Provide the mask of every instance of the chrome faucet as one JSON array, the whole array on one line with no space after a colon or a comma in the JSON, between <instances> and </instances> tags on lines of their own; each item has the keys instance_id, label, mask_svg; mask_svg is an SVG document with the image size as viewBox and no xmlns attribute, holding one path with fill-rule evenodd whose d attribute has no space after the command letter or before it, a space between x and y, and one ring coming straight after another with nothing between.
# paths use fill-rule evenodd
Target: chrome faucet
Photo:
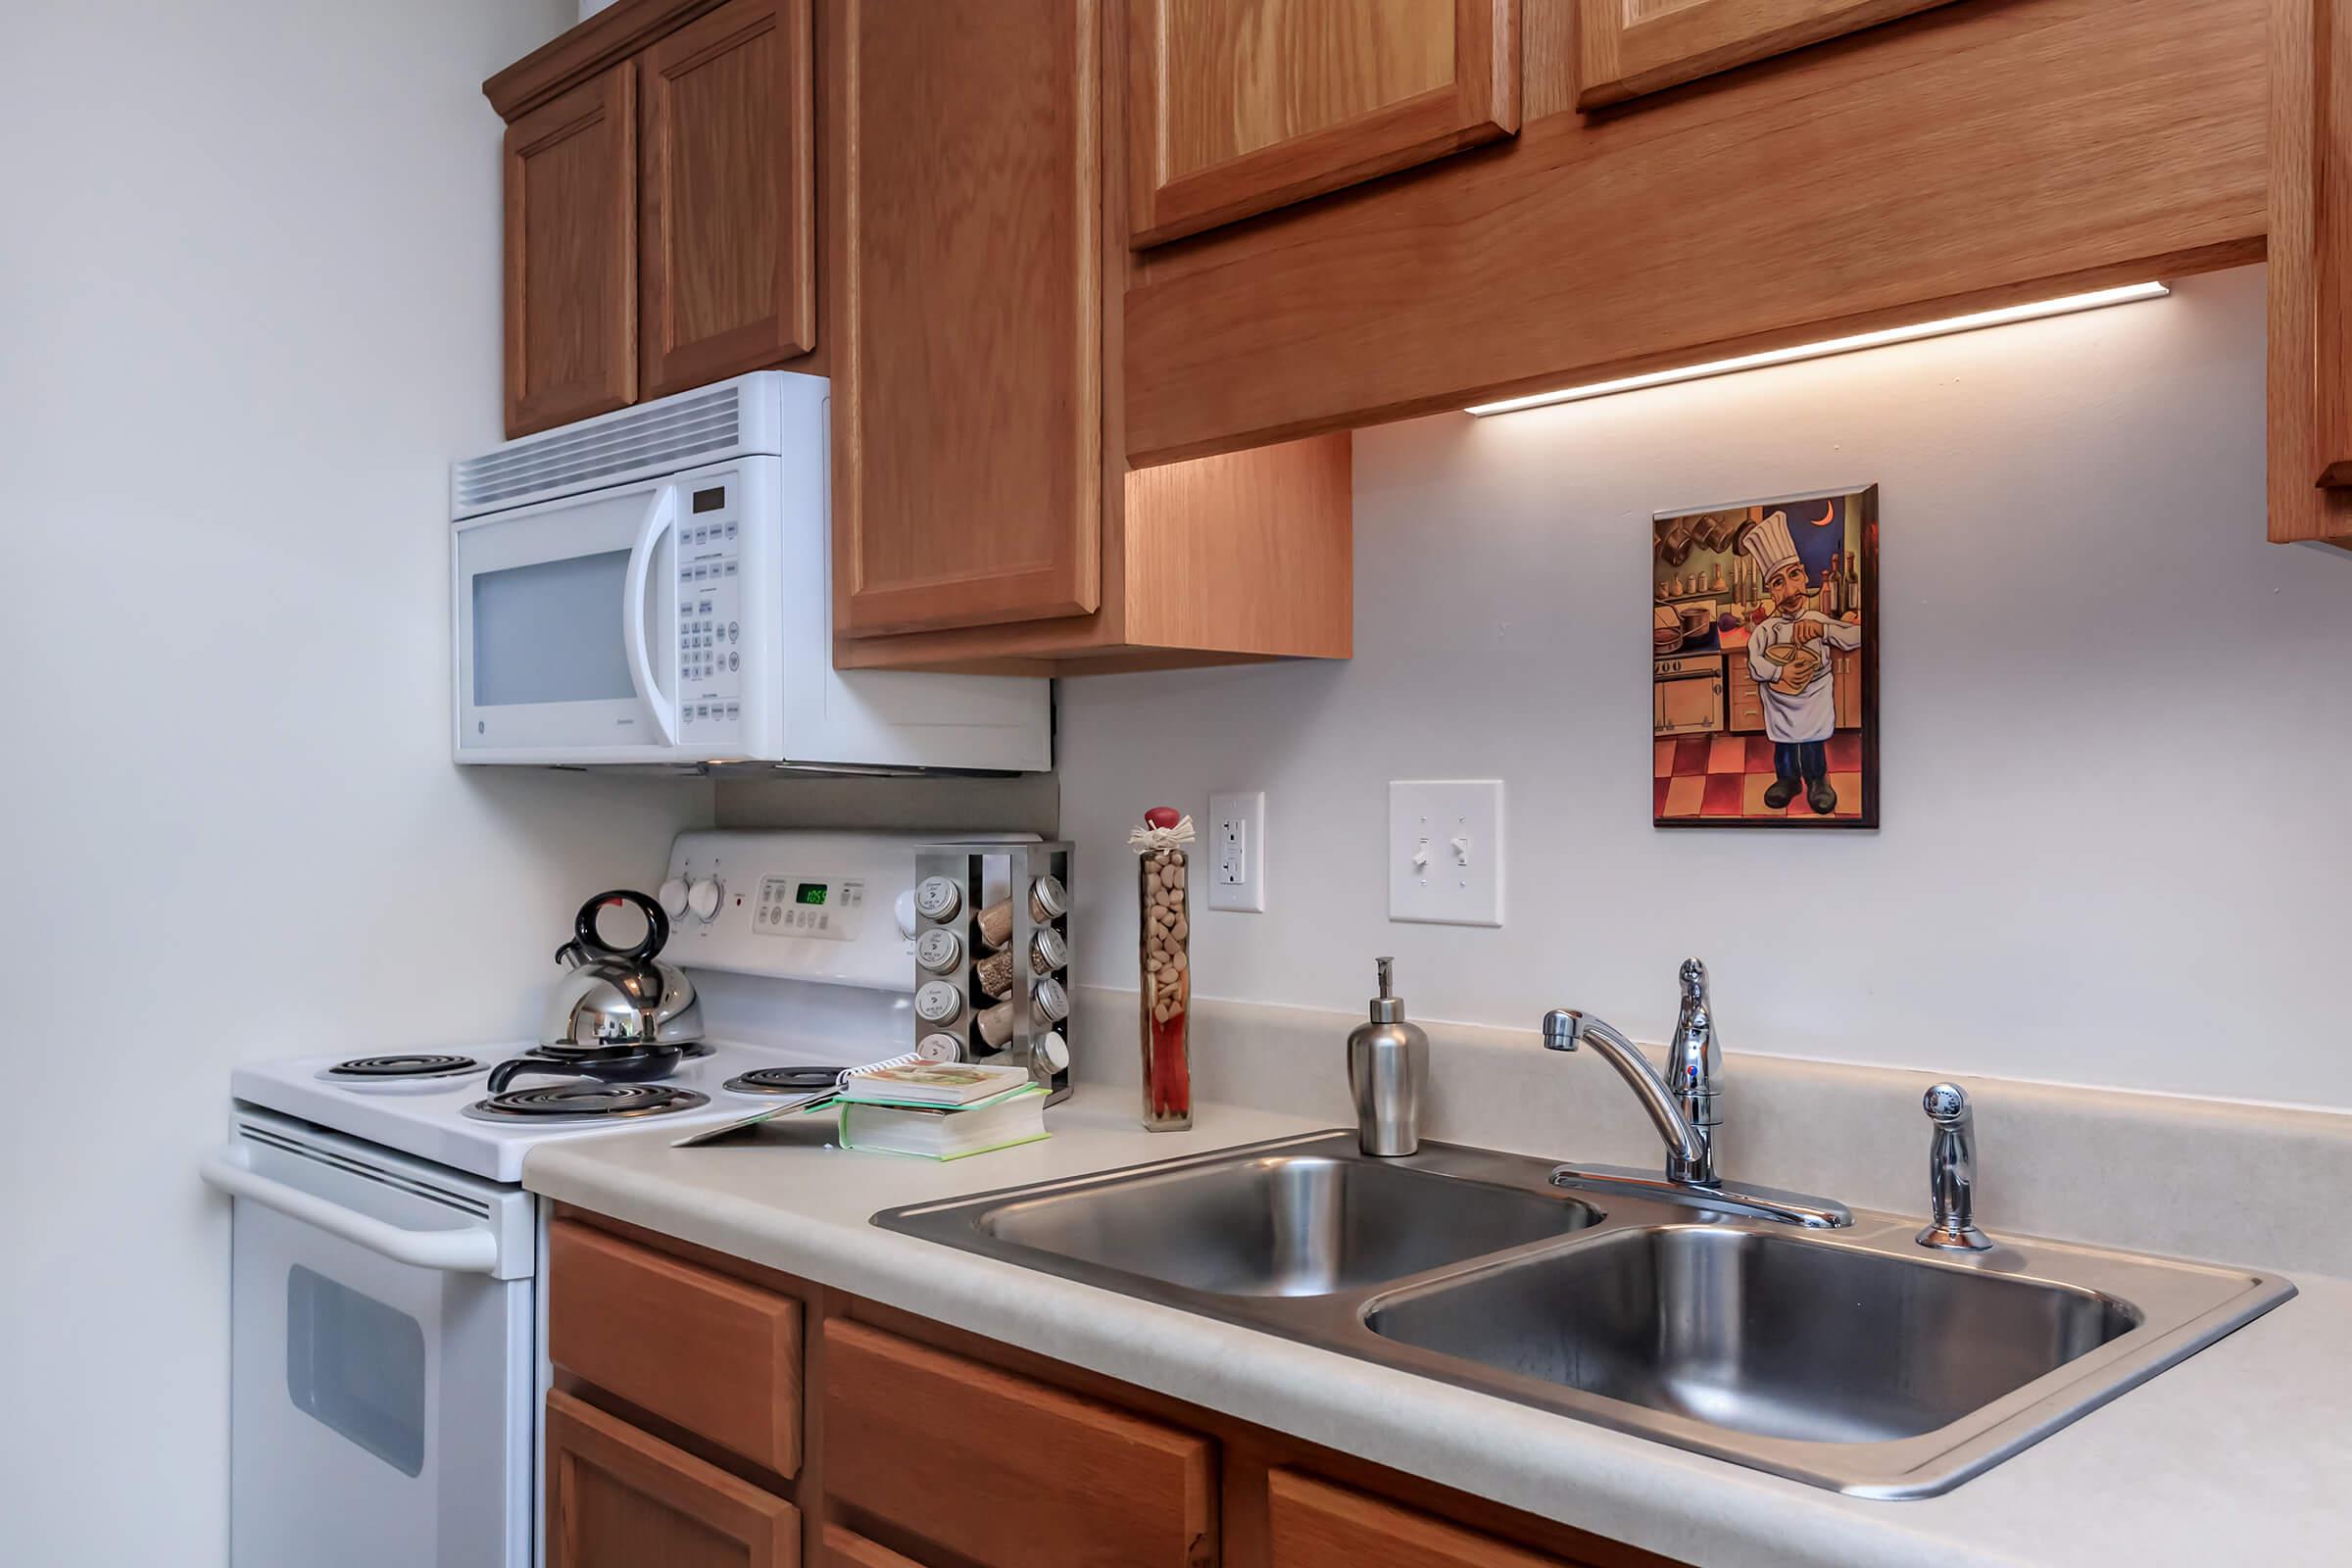
<instances>
[{"instance_id":1,"label":"chrome faucet","mask_svg":"<svg viewBox=\"0 0 2352 1568\"><path fill-rule=\"evenodd\" d=\"M1993 1244L1973 1222L1973 1192L1976 1170L1973 1113L1966 1093L1956 1084L1938 1083L1926 1092L1922 1104L1934 1127L1929 1166L1934 1220L1915 1239L1920 1246L1940 1250L1975 1251L1989 1250Z\"/></svg>"},{"instance_id":2,"label":"chrome faucet","mask_svg":"<svg viewBox=\"0 0 2352 1568\"><path fill-rule=\"evenodd\" d=\"M1662 1076L1626 1036L1602 1020L1573 1008L1554 1008L1543 1015L1542 1036L1546 1049L1571 1053L1590 1042L1634 1091L1667 1148L1663 1178L1622 1168L1562 1163L1550 1174L1553 1185L1585 1191L1611 1191L1816 1228L1850 1225L1850 1210L1832 1200L1761 1187L1726 1188L1716 1168L1722 1067L1703 963L1692 957L1680 966L1682 999Z\"/></svg>"}]
</instances>

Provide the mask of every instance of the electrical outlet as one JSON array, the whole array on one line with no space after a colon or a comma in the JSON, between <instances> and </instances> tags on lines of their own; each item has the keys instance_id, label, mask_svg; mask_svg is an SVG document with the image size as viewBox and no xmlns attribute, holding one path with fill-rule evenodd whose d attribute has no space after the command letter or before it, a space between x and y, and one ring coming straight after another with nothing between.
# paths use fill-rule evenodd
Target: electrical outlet
<instances>
[{"instance_id":1,"label":"electrical outlet","mask_svg":"<svg viewBox=\"0 0 2352 1568\"><path fill-rule=\"evenodd\" d=\"M1264 821L1264 795L1261 791L1213 794L1209 802L1207 905L1210 908L1263 913L1266 853Z\"/></svg>"},{"instance_id":2,"label":"electrical outlet","mask_svg":"<svg viewBox=\"0 0 2352 1568\"><path fill-rule=\"evenodd\" d=\"M1501 780L1391 781L1388 846L1391 921L1499 927L1502 923L1503 867L1502 862L1503 788Z\"/></svg>"}]
</instances>

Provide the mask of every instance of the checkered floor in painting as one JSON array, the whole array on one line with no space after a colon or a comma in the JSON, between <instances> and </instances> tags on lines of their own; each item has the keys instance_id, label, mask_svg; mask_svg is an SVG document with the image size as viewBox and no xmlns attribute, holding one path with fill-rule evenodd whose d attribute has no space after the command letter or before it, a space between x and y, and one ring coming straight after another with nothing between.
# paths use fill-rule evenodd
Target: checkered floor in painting
<instances>
[{"instance_id":1,"label":"checkered floor in painting","mask_svg":"<svg viewBox=\"0 0 2352 1568\"><path fill-rule=\"evenodd\" d=\"M1801 791L1782 809L1766 806L1763 793L1774 783L1774 745L1762 735L1696 735L1654 740L1653 813L1657 819L1734 821L1815 816ZM1847 731L1835 734L1827 743L1828 779L1838 798L1832 817L1859 817L1862 804L1860 733Z\"/></svg>"}]
</instances>

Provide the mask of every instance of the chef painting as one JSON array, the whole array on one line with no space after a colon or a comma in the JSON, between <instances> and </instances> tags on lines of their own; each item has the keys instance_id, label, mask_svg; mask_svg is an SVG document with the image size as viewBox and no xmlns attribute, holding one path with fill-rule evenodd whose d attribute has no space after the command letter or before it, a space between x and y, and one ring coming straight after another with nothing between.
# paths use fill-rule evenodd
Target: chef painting
<instances>
[{"instance_id":1,"label":"chef painting","mask_svg":"<svg viewBox=\"0 0 2352 1568\"><path fill-rule=\"evenodd\" d=\"M1752 627L1743 653L1761 700L1765 736L1772 744L1773 783L1764 789L1763 804L1777 811L1801 794L1813 814L1827 816L1837 808L1838 797L1829 777L1828 745L1836 729L1837 715L1831 651L1856 651L1863 640L1861 626L1826 614L1814 604L1816 588L1797 550L1788 512L1776 509L1745 529L1735 547L1752 565L1768 613Z\"/></svg>"},{"instance_id":2,"label":"chef painting","mask_svg":"<svg viewBox=\"0 0 2352 1568\"><path fill-rule=\"evenodd\" d=\"M1654 514L1650 519L1652 821L1659 828L1873 829L1880 822L1877 719L1879 494L1874 485Z\"/></svg>"}]
</instances>

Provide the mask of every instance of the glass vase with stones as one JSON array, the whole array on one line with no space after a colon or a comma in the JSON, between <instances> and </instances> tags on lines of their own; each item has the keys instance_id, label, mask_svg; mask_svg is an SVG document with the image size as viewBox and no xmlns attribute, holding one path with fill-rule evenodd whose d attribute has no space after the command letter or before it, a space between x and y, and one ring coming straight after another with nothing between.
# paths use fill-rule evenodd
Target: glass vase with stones
<instances>
[{"instance_id":1,"label":"glass vase with stones","mask_svg":"<svg viewBox=\"0 0 2352 1568\"><path fill-rule=\"evenodd\" d=\"M1141 990L1143 1124L1150 1131L1189 1129L1192 1122L1189 1049L1190 983L1187 853L1179 848L1147 850L1139 858L1143 980Z\"/></svg>"}]
</instances>

